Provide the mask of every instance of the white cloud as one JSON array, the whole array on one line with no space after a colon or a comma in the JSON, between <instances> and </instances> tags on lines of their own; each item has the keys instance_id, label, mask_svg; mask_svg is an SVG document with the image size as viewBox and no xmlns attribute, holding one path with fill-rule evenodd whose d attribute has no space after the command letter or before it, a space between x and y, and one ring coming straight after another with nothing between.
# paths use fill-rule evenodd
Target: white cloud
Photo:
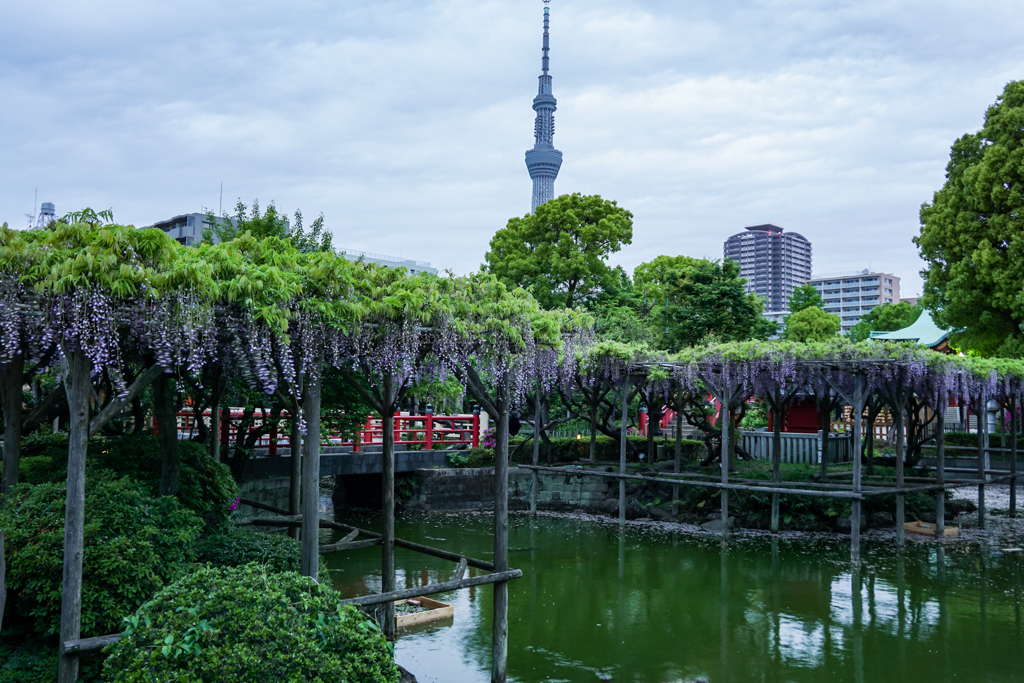
<instances>
[{"instance_id":1,"label":"white cloud","mask_svg":"<svg viewBox=\"0 0 1024 683\"><path fill-rule=\"evenodd\" d=\"M62 212L83 206L112 207L120 220L142 224L216 204L220 181L225 183L225 204L256 198L311 216L323 211L341 247L414 256L463 273L478 267L493 232L529 207L530 184L522 154L532 143L532 101L539 65L541 3L523 0L345 3L316 2L178 3L46 0L0 6L0 219L21 225L35 187ZM552 4L552 66L559 105L556 145L566 153L557 191L595 193L617 200L636 215L634 244L614 258L629 268L662 252L720 257L722 240L747 225L771 221L813 239L816 271L867 267L896 271L915 294L920 263L910 239L917 231L917 208L940 186L949 146L957 136L980 127L983 114L1008 80L1022 77L1024 19L1013 2L988 2L984 12L954 0L887 2L750 1L742 3L556 0Z\"/></svg>"}]
</instances>

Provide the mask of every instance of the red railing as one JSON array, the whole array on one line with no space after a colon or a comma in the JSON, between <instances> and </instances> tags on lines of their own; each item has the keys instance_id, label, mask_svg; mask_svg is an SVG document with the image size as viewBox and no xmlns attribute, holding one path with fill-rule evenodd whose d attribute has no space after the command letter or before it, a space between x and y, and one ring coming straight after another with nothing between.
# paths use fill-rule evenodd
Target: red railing
<instances>
[{"instance_id":1,"label":"red railing","mask_svg":"<svg viewBox=\"0 0 1024 683\"><path fill-rule=\"evenodd\" d=\"M480 441L480 415L409 415L404 413L395 416L394 438L396 446L419 445L426 449L462 444L477 448ZM383 444L382 417L370 415L355 439L332 432L322 435L321 445L351 445L354 452L360 452L363 445ZM277 424L271 426L268 432L262 434L255 443L255 448L268 450L269 456L276 456L278 447L290 447L290 426L288 413L282 413ZM230 420L220 419L220 437L222 445L226 446L237 439L244 412L239 408L230 408ZM197 431L196 417L194 411L185 411L177 414L178 440L186 440L194 437ZM260 430L264 421L258 414L253 416L250 430ZM206 410L202 417L208 428L212 425L211 410Z\"/></svg>"}]
</instances>

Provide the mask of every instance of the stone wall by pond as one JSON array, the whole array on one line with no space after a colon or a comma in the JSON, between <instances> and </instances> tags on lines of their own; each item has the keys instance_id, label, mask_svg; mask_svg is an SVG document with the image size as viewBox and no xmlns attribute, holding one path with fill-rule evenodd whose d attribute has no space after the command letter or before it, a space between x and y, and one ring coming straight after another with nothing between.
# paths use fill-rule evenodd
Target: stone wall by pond
<instances>
[{"instance_id":1,"label":"stone wall by pond","mask_svg":"<svg viewBox=\"0 0 1024 683\"><path fill-rule=\"evenodd\" d=\"M407 475L414 491L404 502L404 510L411 511L492 510L494 505L494 468L452 468L420 470ZM609 494L609 484L607 480L591 477L542 473L538 474L538 507L545 510L596 509ZM529 505L531 481L531 471L514 467L509 470L509 505L511 509L526 509Z\"/></svg>"},{"instance_id":2,"label":"stone wall by pond","mask_svg":"<svg viewBox=\"0 0 1024 683\"><path fill-rule=\"evenodd\" d=\"M239 486L241 497L281 508L287 509L289 502L289 477L275 477L245 482ZM254 514L257 512L250 508L245 508L245 514Z\"/></svg>"}]
</instances>

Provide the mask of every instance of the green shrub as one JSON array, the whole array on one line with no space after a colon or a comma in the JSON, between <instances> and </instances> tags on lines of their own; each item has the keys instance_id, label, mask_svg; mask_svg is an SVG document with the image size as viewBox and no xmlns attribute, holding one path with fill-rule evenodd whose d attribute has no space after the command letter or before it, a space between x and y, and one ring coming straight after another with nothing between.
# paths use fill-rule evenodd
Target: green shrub
<instances>
[{"instance_id":1,"label":"green shrub","mask_svg":"<svg viewBox=\"0 0 1024 683\"><path fill-rule=\"evenodd\" d=\"M0 683L51 683L57 679L58 658L52 648L47 648L35 643L28 643L16 646L6 643L0 643Z\"/></svg>"},{"instance_id":2,"label":"green shrub","mask_svg":"<svg viewBox=\"0 0 1024 683\"><path fill-rule=\"evenodd\" d=\"M166 584L191 569L192 545L203 527L197 516L171 497L153 498L145 487L127 478L114 479L109 476L94 476L87 488L85 511L82 613L82 637L98 636L117 631L125 614L129 614ZM0 524L6 531L8 614L27 629L46 637L59 632L66 486L47 483L36 485L21 484L13 490L0 513Z\"/></svg>"},{"instance_id":3,"label":"green shrub","mask_svg":"<svg viewBox=\"0 0 1024 683\"><path fill-rule=\"evenodd\" d=\"M571 462L590 458L590 437L552 439L552 463ZM600 461L619 461L619 440L603 435L598 435L596 439L596 459ZM688 460L704 458L704 443L699 441L681 440L682 457ZM627 461L639 462L638 453L644 453L646 461L647 437L641 436L628 436L628 440L638 451L627 454ZM532 442L521 447L512 459L518 464L528 464L532 458ZM665 457L669 458L673 457L675 440L657 437L654 443L665 447ZM542 441L540 451L540 460L543 465L547 462L547 445ZM510 442L510 450L525 440L518 437Z\"/></svg>"},{"instance_id":4,"label":"green shrub","mask_svg":"<svg viewBox=\"0 0 1024 683\"><path fill-rule=\"evenodd\" d=\"M218 567L234 567L254 563L265 565L270 572L301 571L301 543L284 534L259 532L254 530L233 528L223 532L209 535L199 540L195 546L196 558L199 563L205 563ZM325 576L326 566L321 555L321 563L320 574Z\"/></svg>"},{"instance_id":5,"label":"green shrub","mask_svg":"<svg viewBox=\"0 0 1024 683\"><path fill-rule=\"evenodd\" d=\"M229 519L229 507L239 495L239 491L226 465L216 462L202 445L195 442L183 441L179 443L181 466L178 499L202 519L209 529L224 526ZM107 471L118 477L127 476L146 485L153 496L158 494L161 475L162 454L158 440L152 436L97 437L90 440L87 457L87 479L101 471ZM28 483L61 483L66 480L67 434L25 438L22 446L23 456L20 469L22 480Z\"/></svg>"},{"instance_id":6,"label":"green shrub","mask_svg":"<svg viewBox=\"0 0 1024 683\"><path fill-rule=\"evenodd\" d=\"M376 625L351 606L343 606L336 591L295 573L269 573L266 567L252 564L237 568L204 568L167 587L126 621L125 636L110 648L104 669L109 683L231 681L279 683L283 681L312 681L358 683L398 682L399 674L391 649Z\"/></svg>"}]
</instances>

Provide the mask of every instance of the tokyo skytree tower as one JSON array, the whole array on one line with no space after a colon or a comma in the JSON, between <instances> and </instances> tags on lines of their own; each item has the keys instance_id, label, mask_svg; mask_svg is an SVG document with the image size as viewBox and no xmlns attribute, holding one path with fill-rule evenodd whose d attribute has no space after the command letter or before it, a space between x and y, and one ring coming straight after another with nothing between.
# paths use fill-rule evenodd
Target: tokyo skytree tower
<instances>
[{"instance_id":1,"label":"tokyo skytree tower","mask_svg":"<svg viewBox=\"0 0 1024 683\"><path fill-rule=\"evenodd\" d=\"M544 0L544 24L542 58L542 73L539 77L538 95L533 99L533 108L536 112L534 148L526 152L525 159L529 173L533 181L532 212L540 205L554 198L554 182L557 177L562 161L562 153L553 147L554 124L554 114L557 102L552 93L552 78L549 74L549 0Z\"/></svg>"}]
</instances>

